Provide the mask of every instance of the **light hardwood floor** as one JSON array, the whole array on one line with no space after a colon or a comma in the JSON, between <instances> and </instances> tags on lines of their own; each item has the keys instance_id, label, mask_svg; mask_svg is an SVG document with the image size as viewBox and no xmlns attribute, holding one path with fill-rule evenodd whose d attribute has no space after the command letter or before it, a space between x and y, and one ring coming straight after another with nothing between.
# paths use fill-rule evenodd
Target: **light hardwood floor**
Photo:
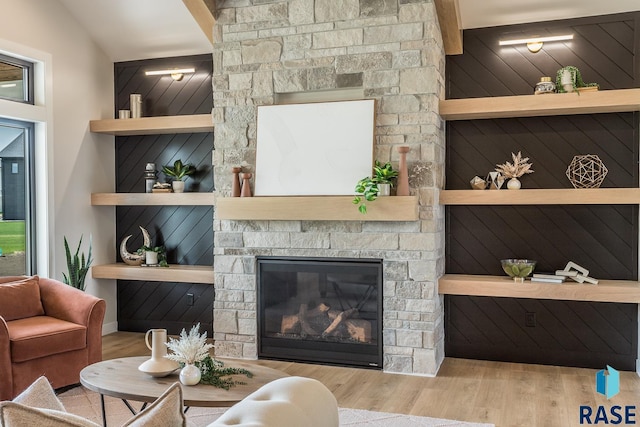
<instances>
[{"instance_id":1,"label":"light hardwood floor","mask_svg":"<svg viewBox=\"0 0 640 427\"><path fill-rule=\"evenodd\" d=\"M468 421L492 423L499 427L508 426L541 426L560 427L580 425L580 405L587 405L593 407L594 417L598 406L603 405L608 412L612 406L634 405L635 423L640 422L640 379L635 372L621 372L620 393L609 400L595 392L595 369L588 369L446 358L435 378L395 374L373 370L262 360L253 363L281 370L289 374L314 378L324 383L335 395L341 407L355 408ZM144 333L117 332L103 337L103 355L105 359L151 354L144 344Z\"/></svg>"}]
</instances>

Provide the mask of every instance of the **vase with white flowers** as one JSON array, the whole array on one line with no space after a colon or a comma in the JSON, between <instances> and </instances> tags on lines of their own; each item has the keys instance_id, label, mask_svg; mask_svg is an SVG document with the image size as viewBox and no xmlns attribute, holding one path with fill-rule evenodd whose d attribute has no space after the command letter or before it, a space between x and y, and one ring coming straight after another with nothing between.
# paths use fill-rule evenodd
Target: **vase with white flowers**
<instances>
[{"instance_id":1,"label":"vase with white flowers","mask_svg":"<svg viewBox=\"0 0 640 427\"><path fill-rule=\"evenodd\" d=\"M165 357L180 363L184 365L180 372L179 378L181 383L185 385L194 385L201 381L201 370L195 365L209 356L209 350L215 346L206 342L206 332L202 334L199 333L200 324L199 323L190 330L189 334L183 329L178 340L171 338L166 345L173 352L166 355Z\"/></svg>"},{"instance_id":2,"label":"vase with white flowers","mask_svg":"<svg viewBox=\"0 0 640 427\"><path fill-rule=\"evenodd\" d=\"M510 178L507 184L507 188L511 190L521 189L521 184L518 178L526 174L529 174L535 172L531 169L532 165L529 161L528 157L523 158L520 151L516 154L512 153L513 164L508 161L503 164L496 165L495 170L507 178Z\"/></svg>"}]
</instances>

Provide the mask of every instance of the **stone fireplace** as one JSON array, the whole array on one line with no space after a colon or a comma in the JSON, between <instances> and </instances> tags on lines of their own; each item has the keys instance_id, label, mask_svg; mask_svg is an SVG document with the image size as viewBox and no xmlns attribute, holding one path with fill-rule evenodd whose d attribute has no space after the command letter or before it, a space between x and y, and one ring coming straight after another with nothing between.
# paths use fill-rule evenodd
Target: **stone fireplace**
<instances>
[{"instance_id":1,"label":"stone fireplace","mask_svg":"<svg viewBox=\"0 0 640 427\"><path fill-rule=\"evenodd\" d=\"M281 1L247 0L217 1L218 18L214 29L214 174L218 197L229 197L231 188L231 167L242 166L245 172L256 172L256 106L276 104L289 96L313 100L372 99L377 100L374 157L378 160L398 164L397 145L409 146L408 160L411 194L418 197L419 221L393 221L221 220L214 215L215 248L214 253L215 287L214 316L214 337L218 357L257 358L259 353L258 341L257 258L262 257L288 257L378 259L382 264L382 368L388 372L435 375L444 357L443 305L437 290L437 279L444 271L444 210L433 201L443 184L444 154L444 124L438 114L438 102L444 90L444 53L434 3L426 0L297 0Z\"/></svg>"}]
</instances>

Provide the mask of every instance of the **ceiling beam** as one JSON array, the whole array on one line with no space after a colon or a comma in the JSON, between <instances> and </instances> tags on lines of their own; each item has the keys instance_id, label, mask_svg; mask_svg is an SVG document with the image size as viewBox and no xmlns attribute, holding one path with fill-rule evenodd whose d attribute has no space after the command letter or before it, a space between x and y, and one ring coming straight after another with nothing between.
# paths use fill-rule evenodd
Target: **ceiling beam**
<instances>
[{"instance_id":1,"label":"ceiling beam","mask_svg":"<svg viewBox=\"0 0 640 427\"><path fill-rule=\"evenodd\" d=\"M463 44L459 5L457 0L435 0L436 9L441 30L446 55L457 55L463 53Z\"/></svg>"},{"instance_id":2,"label":"ceiling beam","mask_svg":"<svg viewBox=\"0 0 640 427\"><path fill-rule=\"evenodd\" d=\"M215 21L214 13L216 9L215 4L215 0L183 0L183 2L213 46L213 28Z\"/></svg>"}]
</instances>

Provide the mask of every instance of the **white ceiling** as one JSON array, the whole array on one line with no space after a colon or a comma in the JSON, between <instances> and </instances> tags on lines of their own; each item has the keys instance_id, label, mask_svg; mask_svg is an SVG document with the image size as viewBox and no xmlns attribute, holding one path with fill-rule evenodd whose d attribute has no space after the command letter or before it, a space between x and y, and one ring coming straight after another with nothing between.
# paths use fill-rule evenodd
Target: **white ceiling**
<instances>
[{"instance_id":1,"label":"white ceiling","mask_svg":"<svg viewBox=\"0 0 640 427\"><path fill-rule=\"evenodd\" d=\"M113 62L212 53L211 45L206 36L181 0L59 0L82 25Z\"/></svg>"},{"instance_id":2,"label":"white ceiling","mask_svg":"<svg viewBox=\"0 0 640 427\"><path fill-rule=\"evenodd\" d=\"M208 53L212 50L210 43L189 12L182 0L59 0L87 30L94 40L114 62ZM469 29L521 23L554 20L640 10L640 0L459 0L461 22L462 28Z\"/></svg>"},{"instance_id":3,"label":"white ceiling","mask_svg":"<svg viewBox=\"0 0 640 427\"><path fill-rule=\"evenodd\" d=\"M640 0L459 0L461 25L465 29L489 27L504 25L556 20L634 11L640 10Z\"/></svg>"}]
</instances>

